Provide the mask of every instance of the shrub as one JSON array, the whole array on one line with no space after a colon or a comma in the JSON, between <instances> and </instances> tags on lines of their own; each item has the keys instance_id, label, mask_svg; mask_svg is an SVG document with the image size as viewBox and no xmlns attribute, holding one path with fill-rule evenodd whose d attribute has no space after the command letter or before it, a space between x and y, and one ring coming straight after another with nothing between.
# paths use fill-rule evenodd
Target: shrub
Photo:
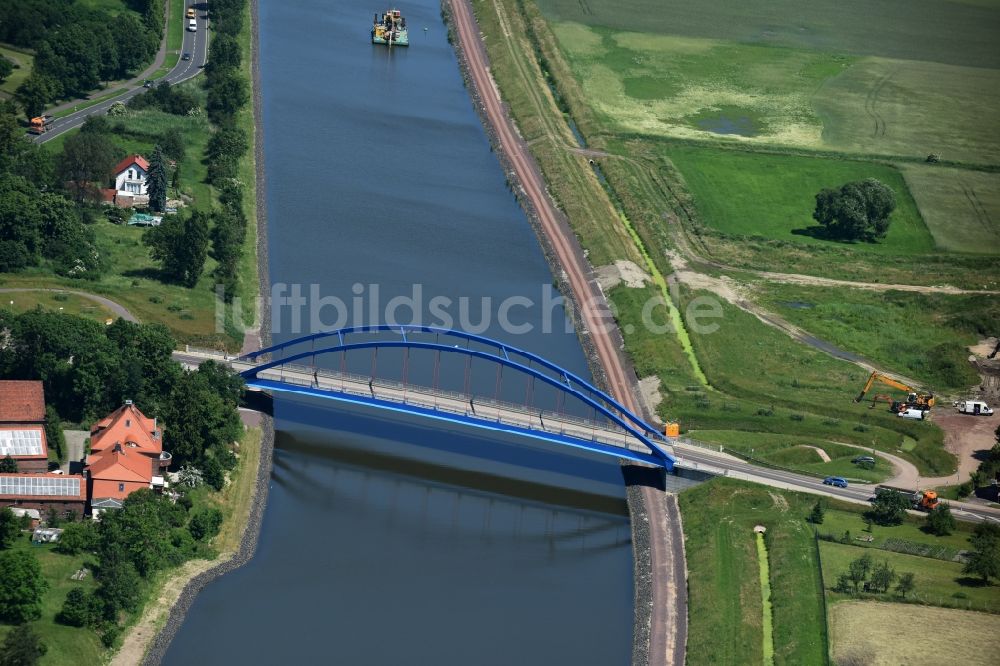
<instances>
[{"instance_id":1,"label":"shrub","mask_svg":"<svg viewBox=\"0 0 1000 666\"><path fill-rule=\"evenodd\" d=\"M200 510L193 515L188 525L188 530L195 539L199 541L206 541L218 534L222 521L222 513L217 509L213 507Z\"/></svg>"}]
</instances>

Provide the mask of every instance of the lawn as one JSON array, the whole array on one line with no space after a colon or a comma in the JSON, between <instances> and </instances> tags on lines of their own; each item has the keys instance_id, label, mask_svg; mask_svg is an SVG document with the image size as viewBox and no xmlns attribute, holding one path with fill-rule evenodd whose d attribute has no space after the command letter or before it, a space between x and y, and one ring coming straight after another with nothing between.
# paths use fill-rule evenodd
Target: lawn
<instances>
[{"instance_id":1,"label":"lawn","mask_svg":"<svg viewBox=\"0 0 1000 666\"><path fill-rule=\"evenodd\" d=\"M168 0L170 6L168 14L167 31L167 51L178 51L181 47L183 43L186 3L187 4L186 0Z\"/></svg>"},{"instance_id":2,"label":"lawn","mask_svg":"<svg viewBox=\"0 0 1000 666\"><path fill-rule=\"evenodd\" d=\"M741 482L718 479L681 493L680 504L683 514L688 571L689 613L687 664L733 663L762 663L762 602L757 553L752 528L757 524L766 525L773 613L773 634L776 664L804 664L823 663L826 652L826 631L818 562L812 534L804 519L812 498L796 493L780 492Z\"/></svg>"},{"instance_id":3,"label":"lawn","mask_svg":"<svg viewBox=\"0 0 1000 666\"><path fill-rule=\"evenodd\" d=\"M923 218L940 248L950 251L983 254L1000 254L1000 174L989 172L953 169L928 165L908 164L902 166L901 170Z\"/></svg>"},{"instance_id":4,"label":"lawn","mask_svg":"<svg viewBox=\"0 0 1000 666\"><path fill-rule=\"evenodd\" d=\"M834 603L829 610L831 651L836 663L862 663L877 666L896 666L900 664L988 664L1000 648L1000 616L961 610L866 601Z\"/></svg>"},{"instance_id":5,"label":"lawn","mask_svg":"<svg viewBox=\"0 0 1000 666\"><path fill-rule=\"evenodd\" d=\"M9 96L14 94L17 88L29 75L33 66L33 55L25 52L18 48L15 48L4 45L0 45L0 55L15 63L15 68L11 74L0 86L0 93L4 93Z\"/></svg>"},{"instance_id":6,"label":"lawn","mask_svg":"<svg viewBox=\"0 0 1000 666\"><path fill-rule=\"evenodd\" d=\"M823 523L817 527L818 532L839 538L846 532L851 532L852 538L861 537L873 537L870 547L953 561L960 552L969 548L969 538L972 533L972 525L967 522L959 522L951 535L937 536L924 531L925 517L908 514L902 524L891 526L872 525L872 531L868 533L862 512L864 509L860 507L853 511L827 510Z\"/></svg>"},{"instance_id":7,"label":"lawn","mask_svg":"<svg viewBox=\"0 0 1000 666\"><path fill-rule=\"evenodd\" d=\"M876 562L888 561L898 575L910 571L915 574L915 592L910 596L924 604L1000 613L1000 587L994 584L983 586L977 580L963 575L961 563L882 550L875 551L863 547L832 542L820 541L820 549L824 578L831 598L849 598L849 596L831 591L840 574L848 570L849 563L869 551Z\"/></svg>"},{"instance_id":8,"label":"lawn","mask_svg":"<svg viewBox=\"0 0 1000 666\"><path fill-rule=\"evenodd\" d=\"M871 471L855 464L850 461L860 455L872 455L870 451L810 437L763 432L754 432L731 430L695 430L686 433L695 440L723 445L727 448L761 461L781 467L805 472L820 476L834 475L869 482L883 481L892 474L892 465L876 454L876 466ZM822 449L831 458L830 462L823 462L816 448Z\"/></svg>"},{"instance_id":9,"label":"lawn","mask_svg":"<svg viewBox=\"0 0 1000 666\"><path fill-rule=\"evenodd\" d=\"M680 172L692 194L703 222L719 231L736 236L749 236L836 247L847 247L858 252L900 255L932 252L935 247L934 239L923 222L900 172L892 167L868 162L812 157L755 153L733 150L674 146L667 149L668 156ZM887 237L880 242L847 244L815 237L814 232L821 227L811 218L815 205L815 195L821 190L870 177L876 178L894 190L898 206L890 218L891 226Z\"/></svg>"},{"instance_id":10,"label":"lawn","mask_svg":"<svg viewBox=\"0 0 1000 666\"><path fill-rule=\"evenodd\" d=\"M979 297L892 291L879 292L772 284L758 286L758 293L768 309L839 347L862 355L881 365L916 379L934 392L950 393L957 397L979 381L978 375L968 362L968 346L993 333L1000 318L1000 305L994 300ZM869 398L878 393L902 394L894 389L879 384L871 390Z\"/></svg>"},{"instance_id":11,"label":"lawn","mask_svg":"<svg viewBox=\"0 0 1000 666\"><path fill-rule=\"evenodd\" d=\"M96 586L92 574L82 581L71 580L70 576L83 566L87 557L83 555L73 556L63 555L55 552L52 545L33 546L26 537L15 542L14 549L29 550L37 556L49 588L43 595L41 618L31 623L36 632L40 635L48 650L41 664L45 666L72 666L101 663L104 651L96 632L62 625L55 622L55 616L61 609L68 591L75 587L79 587L90 592ZM0 641L4 638L9 630L7 625L0 624Z\"/></svg>"},{"instance_id":12,"label":"lawn","mask_svg":"<svg viewBox=\"0 0 1000 666\"><path fill-rule=\"evenodd\" d=\"M72 293L58 293L38 291L34 292L0 293L0 310L11 310L16 313L20 313L40 307L49 311L57 311L90 319L103 324L110 318L116 317L110 310L101 304L94 301Z\"/></svg>"}]
</instances>

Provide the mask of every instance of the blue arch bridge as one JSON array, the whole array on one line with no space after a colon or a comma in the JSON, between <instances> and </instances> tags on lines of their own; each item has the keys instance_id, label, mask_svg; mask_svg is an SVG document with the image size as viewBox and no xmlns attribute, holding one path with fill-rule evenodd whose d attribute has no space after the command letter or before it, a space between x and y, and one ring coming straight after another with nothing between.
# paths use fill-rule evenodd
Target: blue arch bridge
<instances>
[{"instance_id":1,"label":"blue arch bridge","mask_svg":"<svg viewBox=\"0 0 1000 666\"><path fill-rule=\"evenodd\" d=\"M414 325L350 327L301 337L227 360L241 374L250 390L290 393L365 405L473 427L513 434L673 470L675 460L667 448L670 444L659 430L625 408L618 401L580 377L539 356L487 337L449 329Z\"/></svg>"}]
</instances>

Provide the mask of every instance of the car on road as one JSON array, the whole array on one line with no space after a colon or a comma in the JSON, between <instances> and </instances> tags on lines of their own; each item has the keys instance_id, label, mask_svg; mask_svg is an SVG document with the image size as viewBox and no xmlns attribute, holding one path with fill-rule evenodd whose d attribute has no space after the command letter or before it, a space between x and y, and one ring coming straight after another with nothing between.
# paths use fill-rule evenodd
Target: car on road
<instances>
[{"instance_id":1,"label":"car on road","mask_svg":"<svg viewBox=\"0 0 1000 666\"><path fill-rule=\"evenodd\" d=\"M841 477L829 476L823 480L823 485L830 485L841 488L847 488L848 484L847 480Z\"/></svg>"},{"instance_id":2,"label":"car on road","mask_svg":"<svg viewBox=\"0 0 1000 666\"><path fill-rule=\"evenodd\" d=\"M192 18L188 20L187 30L190 32L197 32L197 23L196 19Z\"/></svg>"},{"instance_id":3,"label":"car on road","mask_svg":"<svg viewBox=\"0 0 1000 666\"><path fill-rule=\"evenodd\" d=\"M190 61L191 59L191 54L187 52L186 52L182 54L181 59L181 60L186 61Z\"/></svg>"},{"instance_id":4,"label":"car on road","mask_svg":"<svg viewBox=\"0 0 1000 666\"><path fill-rule=\"evenodd\" d=\"M188 7L186 13L187 18L192 19L196 18L196 11L194 7Z\"/></svg>"},{"instance_id":5,"label":"car on road","mask_svg":"<svg viewBox=\"0 0 1000 666\"><path fill-rule=\"evenodd\" d=\"M877 462L873 456L857 456L850 461L855 464L859 464L863 465L867 464L869 465L873 465Z\"/></svg>"},{"instance_id":6,"label":"car on road","mask_svg":"<svg viewBox=\"0 0 1000 666\"><path fill-rule=\"evenodd\" d=\"M144 89L145 88L153 88L154 86L154 81L152 80L145 80L143 84Z\"/></svg>"}]
</instances>

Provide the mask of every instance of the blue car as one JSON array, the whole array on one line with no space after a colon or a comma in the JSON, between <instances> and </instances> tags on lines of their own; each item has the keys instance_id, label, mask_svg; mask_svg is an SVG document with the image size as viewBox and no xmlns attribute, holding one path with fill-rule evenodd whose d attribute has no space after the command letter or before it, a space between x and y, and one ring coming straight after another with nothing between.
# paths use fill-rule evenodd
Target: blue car
<instances>
[{"instance_id":1,"label":"blue car","mask_svg":"<svg viewBox=\"0 0 1000 666\"><path fill-rule=\"evenodd\" d=\"M841 488L848 488L848 482L843 478L839 477L829 476L824 479L823 482L824 485L830 485L835 486Z\"/></svg>"}]
</instances>

